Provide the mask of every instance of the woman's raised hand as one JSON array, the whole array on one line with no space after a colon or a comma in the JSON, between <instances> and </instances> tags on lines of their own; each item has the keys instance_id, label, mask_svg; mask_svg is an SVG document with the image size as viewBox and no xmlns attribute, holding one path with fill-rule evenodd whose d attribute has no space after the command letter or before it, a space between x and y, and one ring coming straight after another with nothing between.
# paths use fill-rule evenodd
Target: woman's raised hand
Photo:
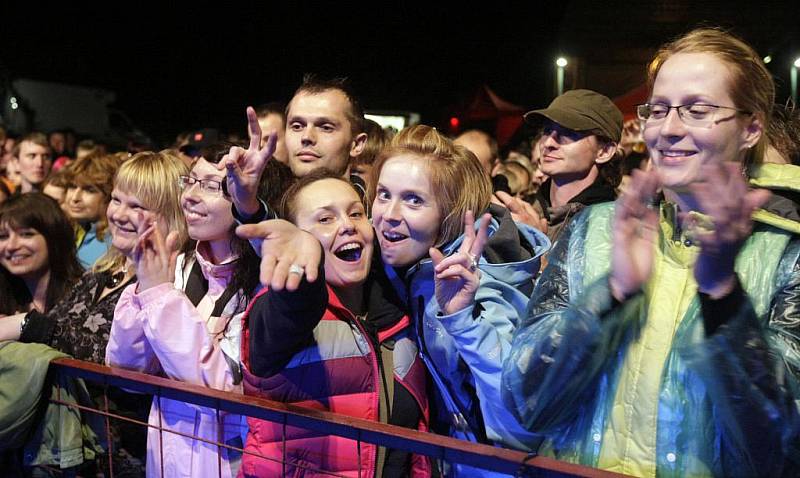
<instances>
[{"instance_id":1,"label":"woman's raised hand","mask_svg":"<svg viewBox=\"0 0 800 478\"><path fill-rule=\"evenodd\" d=\"M687 215L683 226L700 245L701 251L695 264L694 273L700 292L706 293L715 298L720 298L732 291L735 285L735 274L734 269L735 259L744 242L751 234L753 225L752 216L754 210L762 206L770 197L770 191L760 189L748 191L747 185L741 173L741 164L733 162L729 162L722 164L716 163L703 165L701 175L705 180L690 185L690 190L703 214L709 217L711 224L706 225L695 215Z\"/></svg>"},{"instance_id":2,"label":"woman's raised hand","mask_svg":"<svg viewBox=\"0 0 800 478\"><path fill-rule=\"evenodd\" d=\"M288 221L277 219L254 224L242 225L236 228L236 235L245 239L261 239L261 256L260 281L264 286L276 290L281 290L285 288L290 291L296 290L300 284L304 274L310 283L316 280L323 252L320 244L314 236L298 228Z\"/></svg>"},{"instance_id":3,"label":"woman's raised hand","mask_svg":"<svg viewBox=\"0 0 800 478\"><path fill-rule=\"evenodd\" d=\"M612 294L617 300L623 301L640 290L652 273L658 224L658 210L652 207L659 184L658 175L653 171L634 170L628 186L623 194L617 199L613 223L612 238L613 238L611 271L609 279Z\"/></svg>"},{"instance_id":4,"label":"woman's raised hand","mask_svg":"<svg viewBox=\"0 0 800 478\"><path fill-rule=\"evenodd\" d=\"M262 149L261 145L262 131L255 110L251 107L247 107L248 128L250 137L250 144L247 150L237 146L232 147L229 151L217 165L218 170L227 169L227 184L228 192L238 212L247 216L251 216L257 212L259 208L257 194L261 176L268 161L274 153L277 142L277 132L269 132L269 138Z\"/></svg>"},{"instance_id":5,"label":"woman's raised hand","mask_svg":"<svg viewBox=\"0 0 800 478\"><path fill-rule=\"evenodd\" d=\"M491 217L488 213L484 215L477 235L474 226L475 221L472 211L467 211L464 220L464 240L456 253L446 258L437 248L430 248L429 253L433 261L434 271L435 296L440 309L446 316L459 311L474 303L476 293L479 286L480 276L480 271L477 266L488 238L488 227Z\"/></svg>"},{"instance_id":6,"label":"woman's raised hand","mask_svg":"<svg viewBox=\"0 0 800 478\"><path fill-rule=\"evenodd\" d=\"M178 252L178 234L174 231L169 232L165 239L156 222L141 220L142 227L139 232L140 236L134 247L131 258L136 270L138 285L138 293L164 283L173 283Z\"/></svg>"}]
</instances>

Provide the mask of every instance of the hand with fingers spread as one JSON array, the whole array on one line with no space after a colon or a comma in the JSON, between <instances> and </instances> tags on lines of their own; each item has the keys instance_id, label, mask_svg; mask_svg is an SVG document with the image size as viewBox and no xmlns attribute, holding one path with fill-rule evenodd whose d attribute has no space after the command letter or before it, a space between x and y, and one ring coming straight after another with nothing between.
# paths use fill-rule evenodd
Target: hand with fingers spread
<instances>
[{"instance_id":1,"label":"hand with fingers spread","mask_svg":"<svg viewBox=\"0 0 800 478\"><path fill-rule=\"evenodd\" d=\"M178 250L178 233L174 231L169 232L165 239L157 223L153 222L143 222L143 226L132 254L132 261L135 267L138 283L138 293L164 283L173 283Z\"/></svg>"},{"instance_id":2,"label":"hand with fingers spread","mask_svg":"<svg viewBox=\"0 0 800 478\"><path fill-rule=\"evenodd\" d=\"M435 296L442 314L449 315L464 309L474 303L475 297L480 281L480 271L477 266L488 237L488 226L491 219L490 214L485 214L477 235L474 226L475 221L472 211L467 211L464 220L464 240L456 253L446 257L436 248L430 248L429 252L434 266L434 280Z\"/></svg>"},{"instance_id":3,"label":"hand with fingers spread","mask_svg":"<svg viewBox=\"0 0 800 478\"><path fill-rule=\"evenodd\" d=\"M754 210L762 206L770 198L770 192L766 190L756 190L748 191L747 185L741 174L741 164L729 162L703 165L702 176L705 180L690 185L690 190L702 213L709 217L712 227L702 227L696 217L691 215L686 217L684 228L692 232L693 237L700 245L701 250L694 268L694 273L698 286L698 290L718 299L728 294L735 286L734 263L740 249L753 230L752 215Z\"/></svg>"},{"instance_id":4,"label":"hand with fingers spread","mask_svg":"<svg viewBox=\"0 0 800 478\"><path fill-rule=\"evenodd\" d=\"M245 239L262 239L260 280L263 285L277 291L285 288L290 291L296 290L300 284L303 276L310 282L314 282L317 278L323 252L319 242L314 236L298 228L288 221L277 219L237 227L236 234Z\"/></svg>"},{"instance_id":5,"label":"hand with fingers spread","mask_svg":"<svg viewBox=\"0 0 800 478\"><path fill-rule=\"evenodd\" d=\"M502 191L497 191L494 195L510 212L514 221L526 224L537 229L546 234L548 229L548 224L546 219L540 216L532 205L521 199L513 197Z\"/></svg>"},{"instance_id":6,"label":"hand with fingers spread","mask_svg":"<svg viewBox=\"0 0 800 478\"><path fill-rule=\"evenodd\" d=\"M261 176L268 161L272 156L276 148L277 136L276 132L269 132L269 138L262 149L261 145L262 132L255 111L252 107L247 107L248 126L250 135L250 143L247 150L237 146L232 147L229 151L217 165L218 170L227 169L227 186L228 192L238 212L247 216L251 216L257 212L259 208L257 194Z\"/></svg>"},{"instance_id":7,"label":"hand with fingers spread","mask_svg":"<svg viewBox=\"0 0 800 478\"><path fill-rule=\"evenodd\" d=\"M612 235L613 239L611 272L609 279L612 293L617 300L622 301L640 290L652 273L658 224L658 210L651 207L659 185L658 175L654 172L646 172L634 170L628 187L616 203Z\"/></svg>"}]
</instances>

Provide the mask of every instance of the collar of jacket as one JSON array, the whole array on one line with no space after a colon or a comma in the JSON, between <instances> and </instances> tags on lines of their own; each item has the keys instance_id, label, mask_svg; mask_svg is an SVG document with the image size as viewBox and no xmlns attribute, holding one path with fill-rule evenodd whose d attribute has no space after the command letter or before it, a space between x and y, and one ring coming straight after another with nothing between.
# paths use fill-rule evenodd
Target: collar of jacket
<instances>
[{"instance_id":1,"label":"collar of jacket","mask_svg":"<svg viewBox=\"0 0 800 478\"><path fill-rule=\"evenodd\" d=\"M616 200L616 191L599 173L594 182L575 196L570 199L565 206L575 203L585 206L605 202ZM537 199L540 203L548 221L551 222L557 218L559 213L563 214L567 214L570 210L562 208L552 208L550 201L550 190L552 183L552 179L548 179L541 186L537 194Z\"/></svg>"},{"instance_id":2,"label":"collar of jacket","mask_svg":"<svg viewBox=\"0 0 800 478\"><path fill-rule=\"evenodd\" d=\"M208 257L209 253L207 244L204 242L200 242L196 245L194 257L199 264L205 278L209 280L216 279L222 279L226 282L230 280L237 264L238 256L234 256L230 258L225 262L220 264L214 264Z\"/></svg>"},{"instance_id":3,"label":"collar of jacket","mask_svg":"<svg viewBox=\"0 0 800 478\"><path fill-rule=\"evenodd\" d=\"M800 166L788 164L770 164L766 163L750 167L748 174L750 187L766 189L772 191L772 197L762 207L754 212L753 217L755 221L770 225L800 235Z\"/></svg>"}]
</instances>

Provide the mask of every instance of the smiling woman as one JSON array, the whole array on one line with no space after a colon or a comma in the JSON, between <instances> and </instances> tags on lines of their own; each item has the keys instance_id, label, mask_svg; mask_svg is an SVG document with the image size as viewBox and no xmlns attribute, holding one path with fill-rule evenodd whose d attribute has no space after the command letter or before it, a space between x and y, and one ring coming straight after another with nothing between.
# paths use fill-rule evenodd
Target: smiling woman
<instances>
[{"instance_id":1,"label":"smiling woman","mask_svg":"<svg viewBox=\"0 0 800 478\"><path fill-rule=\"evenodd\" d=\"M105 361L110 365L161 375L174 379L236 393L242 390L239 362L241 318L258 286L258 260L248 243L233 234L234 222L231 212L231 200L224 185L225 173L216 167L230 145L217 144L204 149L191 170L151 175L159 189L169 189L171 202L164 209L155 208L138 193L122 185L114 191L108 211L115 247L126 252L139 281L125 288L116 307ZM176 400L154 399L150 414L150 424L164 423L167 428L183 435L159 432L155 427L148 431L147 475L179 476L212 474L227 477L236 476L240 455L235 448L242 446L246 427L242 416L189 405ZM181 253L181 229L197 244L194 248ZM174 456L185 457L183 461L162 461L161 448L173 450ZM201 440L224 441L235 449L219 449ZM188 438L193 434L202 440Z\"/></svg>"},{"instance_id":2,"label":"smiling woman","mask_svg":"<svg viewBox=\"0 0 800 478\"><path fill-rule=\"evenodd\" d=\"M426 125L417 125L401 131L378 157L372 169L371 189L373 221L386 271L399 295L408 299L406 306L412 313L418 346L432 377L440 407L439 427L454 437L528 450L535 449L537 438L523 429L501 402L500 374L518 319L524 312L539 264L538 257L549 248L549 241L543 234L527 226L514 223L507 209L490 206L491 185L476 156ZM488 472L463 466L455 473L465 476L488 476Z\"/></svg>"},{"instance_id":3,"label":"smiling woman","mask_svg":"<svg viewBox=\"0 0 800 478\"><path fill-rule=\"evenodd\" d=\"M64 174L66 190L62 207L71 219L76 222L76 235L79 258L86 268L90 268L112 245L105 212L110 198L114 177L121 162L115 155L90 155L75 161L66 168Z\"/></svg>"},{"instance_id":4,"label":"smiling woman","mask_svg":"<svg viewBox=\"0 0 800 478\"><path fill-rule=\"evenodd\" d=\"M243 343L246 393L273 399L426 431L428 420L424 368L409 337L409 322L380 267L373 270L374 234L361 199L354 187L337 172L318 168L299 179L284 195L280 213L316 239L323 250L325 283L302 281L297 291L266 289L255 301L246 319L247 340ZM285 454L288 464L285 473L290 476L309 464L328 473L367 476L430 476L430 465L427 459L399 450L385 449L339 437L291 429L283 442L281 426L251 418L246 449L276 459ZM243 476L276 476L282 472L280 462L258 459L248 454L243 457ZM289 272L304 277L308 272L301 269ZM309 376L327 376L325 380L308 380ZM298 230L281 220L290 231Z\"/></svg>"},{"instance_id":5,"label":"smiling woman","mask_svg":"<svg viewBox=\"0 0 800 478\"><path fill-rule=\"evenodd\" d=\"M52 308L83 272L76 258L72 229L70 222L53 199L40 193L29 193L24 195L13 197L0 206L0 309L0 315L7 315L34 310L45 312Z\"/></svg>"},{"instance_id":6,"label":"smiling woman","mask_svg":"<svg viewBox=\"0 0 800 478\"><path fill-rule=\"evenodd\" d=\"M540 454L634 476L798 476L798 461L800 366L797 299L800 294L800 239L780 222L759 222L771 207L783 207L764 190L749 190L744 178L748 165L761 162L775 91L773 79L753 47L719 29L697 29L663 46L649 65L651 98L637 109L654 167L648 172L635 171L631 183L617 202L591 206L566 227L532 296L529 314L515 336L512 352L503 372L505 400L529 430L547 437ZM796 176L780 185L796 192Z\"/></svg>"}]
</instances>

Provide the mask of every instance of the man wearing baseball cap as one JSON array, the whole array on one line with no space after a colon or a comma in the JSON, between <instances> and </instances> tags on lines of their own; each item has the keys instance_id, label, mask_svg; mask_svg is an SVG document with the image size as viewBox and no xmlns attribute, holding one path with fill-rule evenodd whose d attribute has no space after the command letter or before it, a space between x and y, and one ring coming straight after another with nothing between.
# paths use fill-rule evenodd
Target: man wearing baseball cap
<instances>
[{"instance_id":1,"label":"man wearing baseball cap","mask_svg":"<svg viewBox=\"0 0 800 478\"><path fill-rule=\"evenodd\" d=\"M621 136L623 117L620 111L609 98L594 91L581 89L568 91L553 100L547 108L528 112L524 117L527 123L542 127L542 136L534 146L541 151L541 171L550 178L540 187L534 207L538 206L547 221L547 235L555 242L564 225L585 206L602 202L612 201L616 198L615 187L619 182L619 173L610 173L616 169L617 144Z\"/></svg>"}]
</instances>

